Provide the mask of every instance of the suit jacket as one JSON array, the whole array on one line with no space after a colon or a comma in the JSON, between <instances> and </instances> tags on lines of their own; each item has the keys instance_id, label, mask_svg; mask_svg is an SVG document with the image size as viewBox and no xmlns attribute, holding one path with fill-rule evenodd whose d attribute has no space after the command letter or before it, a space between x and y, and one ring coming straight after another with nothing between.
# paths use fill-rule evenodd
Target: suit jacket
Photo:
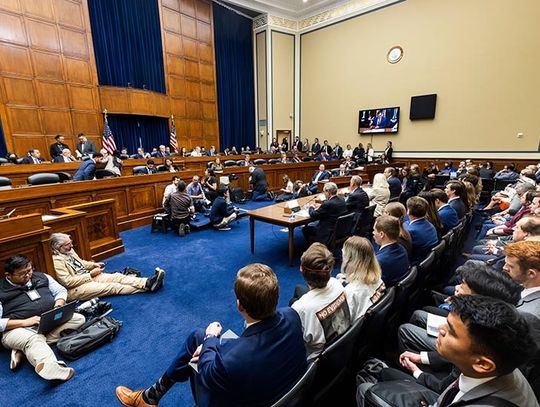
<instances>
[{"instance_id":1,"label":"suit jacket","mask_svg":"<svg viewBox=\"0 0 540 407\"><path fill-rule=\"evenodd\" d=\"M321 147L319 143L313 143L311 147L311 151L315 154L319 154L319 153L321 149Z\"/></svg>"},{"instance_id":2,"label":"suit jacket","mask_svg":"<svg viewBox=\"0 0 540 407\"><path fill-rule=\"evenodd\" d=\"M343 154L343 148L340 146L336 147L334 149L335 156L339 159L341 159Z\"/></svg>"},{"instance_id":3,"label":"suit jacket","mask_svg":"<svg viewBox=\"0 0 540 407\"><path fill-rule=\"evenodd\" d=\"M386 286L387 287L395 286L407 273L409 269L409 263L407 251L401 244L396 242L383 247L377 252L376 257L381 267L382 273L382 279Z\"/></svg>"},{"instance_id":4,"label":"suit jacket","mask_svg":"<svg viewBox=\"0 0 540 407\"><path fill-rule=\"evenodd\" d=\"M323 171L318 180L318 181L323 180L330 179L331 174L329 171L325 170L326 171ZM314 183L317 176L322 171L316 171L311 180L312 183Z\"/></svg>"},{"instance_id":5,"label":"suit jacket","mask_svg":"<svg viewBox=\"0 0 540 407\"><path fill-rule=\"evenodd\" d=\"M443 227L443 234L444 234L459 224L459 219L456 211L450 205L446 205L438 209L438 213Z\"/></svg>"},{"instance_id":6,"label":"suit jacket","mask_svg":"<svg viewBox=\"0 0 540 407\"><path fill-rule=\"evenodd\" d=\"M97 152L95 144L93 141L87 140L87 141L82 143L78 143L76 148L78 152L82 155L85 155L94 154Z\"/></svg>"},{"instance_id":7,"label":"suit jacket","mask_svg":"<svg viewBox=\"0 0 540 407\"><path fill-rule=\"evenodd\" d=\"M89 159L84 161L83 160L73 177L74 182L75 181L87 180L91 180L94 178L96 170L96 163L91 159Z\"/></svg>"},{"instance_id":8,"label":"suit jacket","mask_svg":"<svg viewBox=\"0 0 540 407\"><path fill-rule=\"evenodd\" d=\"M64 160L64 156L62 155L55 157L53 161L54 163L58 163L71 162L76 161L73 158L68 160L69 161Z\"/></svg>"},{"instance_id":9,"label":"suit jacket","mask_svg":"<svg viewBox=\"0 0 540 407\"><path fill-rule=\"evenodd\" d=\"M300 140L293 142L293 146L297 148L296 149L300 152L302 151L303 144L302 143Z\"/></svg>"},{"instance_id":10,"label":"suit jacket","mask_svg":"<svg viewBox=\"0 0 540 407\"><path fill-rule=\"evenodd\" d=\"M347 169L346 168L343 174L340 174L340 169L338 168L331 170L331 174L333 177L344 176L349 176L349 170Z\"/></svg>"},{"instance_id":11,"label":"suit jacket","mask_svg":"<svg viewBox=\"0 0 540 407\"><path fill-rule=\"evenodd\" d=\"M536 291L519 300L516 306L519 312L524 312L532 314L536 316L536 317L540 317L540 291Z\"/></svg>"},{"instance_id":12,"label":"suit jacket","mask_svg":"<svg viewBox=\"0 0 540 407\"><path fill-rule=\"evenodd\" d=\"M50 147L50 153L51 159L53 159L62 154L62 150L69 147L67 144L63 143L58 144L60 143L54 142Z\"/></svg>"},{"instance_id":13,"label":"suit jacket","mask_svg":"<svg viewBox=\"0 0 540 407\"><path fill-rule=\"evenodd\" d=\"M338 217L347 213L347 206L344 200L336 196L335 196L330 199L323 202L321 206L317 209L310 207L309 212L311 219L319 221L316 234L316 241L329 245L330 239L334 231L337 220Z\"/></svg>"},{"instance_id":14,"label":"suit jacket","mask_svg":"<svg viewBox=\"0 0 540 407\"><path fill-rule=\"evenodd\" d=\"M457 402L450 404L450 406L485 406L483 407L493 406L493 402L486 400L489 397L497 397L512 403L519 407L523 406L538 407L539 405L531 388L524 376L517 368L514 371L506 375L497 377L472 389L461 397ZM434 406L439 406L450 387L441 394Z\"/></svg>"},{"instance_id":15,"label":"suit jacket","mask_svg":"<svg viewBox=\"0 0 540 407\"><path fill-rule=\"evenodd\" d=\"M33 157L28 156L24 157L20 164L38 164L36 163L35 163ZM43 163L44 161L44 159L40 157L41 158L38 158L39 163Z\"/></svg>"},{"instance_id":16,"label":"suit jacket","mask_svg":"<svg viewBox=\"0 0 540 407\"><path fill-rule=\"evenodd\" d=\"M422 261L433 247L438 244L438 236L435 228L427 219L424 218L416 220L412 224L409 220L404 223L404 227L410 234L412 242L412 246L411 264L416 264Z\"/></svg>"},{"instance_id":17,"label":"suit jacket","mask_svg":"<svg viewBox=\"0 0 540 407\"><path fill-rule=\"evenodd\" d=\"M366 192L360 187L349 194L346 200L347 211L350 213L353 212L359 213L361 214L366 207L369 206L369 198Z\"/></svg>"},{"instance_id":18,"label":"suit jacket","mask_svg":"<svg viewBox=\"0 0 540 407\"><path fill-rule=\"evenodd\" d=\"M390 162L392 159L393 152L393 148L391 147L387 148L386 148L384 152L387 160Z\"/></svg>"},{"instance_id":19,"label":"suit jacket","mask_svg":"<svg viewBox=\"0 0 540 407\"><path fill-rule=\"evenodd\" d=\"M266 406L271 405L291 388L307 369L306 352L304 344L301 321L297 313L291 308L278 309L275 316L257 323L248 327L238 339L220 341L218 338L208 338L204 342L198 363L199 373L197 377L199 401L199 406Z\"/></svg>"},{"instance_id":20,"label":"suit jacket","mask_svg":"<svg viewBox=\"0 0 540 407\"><path fill-rule=\"evenodd\" d=\"M390 195L390 199L401 196L400 195L402 190L402 188L401 182L398 177L392 176L386 179L389 185Z\"/></svg>"},{"instance_id":21,"label":"suit jacket","mask_svg":"<svg viewBox=\"0 0 540 407\"><path fill-rule=\"evenodd\" d=\"M467 212L467 208L463 201L462 202L461 198L456 198L458 199L453 199L448 202L449 205L454 209L457 214L458 218L461 219L465 216Z\"/></svg>"}]
</instances>

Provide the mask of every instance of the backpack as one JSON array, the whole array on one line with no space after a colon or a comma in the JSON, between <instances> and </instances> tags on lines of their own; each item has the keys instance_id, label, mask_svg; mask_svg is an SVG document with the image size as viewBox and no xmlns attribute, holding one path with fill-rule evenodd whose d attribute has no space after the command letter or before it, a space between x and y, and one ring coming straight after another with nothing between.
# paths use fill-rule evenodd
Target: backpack
<instances>
[{"instance_id":1,"label":"backpack","mask_svg":"<svg viewBox=\"0 0 540 407\"><path fill-rule=\"evenodd\" d=\"M122 324L121 322L110 317L106 316L102 316L89 320L76 330L69 333L60 339L57 343L57 349L66 359L71 360L77 359L106 343L111 341L119 330Z\"/></svg>"},{"instance_id":2,"label":"backpack","mask_svg":"<svg viewBox=\"0 0 540 407\"><path fill-rule=\"evenodd\" d=\"M237 203L244 203L248 201L248 199L242 188L238 187L231 189L230 197L231 201Z\"/></svg>"}]
</instances>

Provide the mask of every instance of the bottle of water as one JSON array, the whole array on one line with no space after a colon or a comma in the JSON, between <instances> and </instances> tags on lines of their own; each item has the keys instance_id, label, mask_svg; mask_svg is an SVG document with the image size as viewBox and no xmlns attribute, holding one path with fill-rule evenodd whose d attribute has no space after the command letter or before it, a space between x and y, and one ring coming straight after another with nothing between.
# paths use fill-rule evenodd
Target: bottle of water
<instances>
[{"instance_id":1,"label":"bottle of water","mask_svg":"<svg viewBox=\"0 0 540 407\"><path fill-rule=\"evenodd\" d=\"M292 212L289 218L289 219L291 222L295 220L295 214L296 213Z\"/></svg>"}]
</instances>

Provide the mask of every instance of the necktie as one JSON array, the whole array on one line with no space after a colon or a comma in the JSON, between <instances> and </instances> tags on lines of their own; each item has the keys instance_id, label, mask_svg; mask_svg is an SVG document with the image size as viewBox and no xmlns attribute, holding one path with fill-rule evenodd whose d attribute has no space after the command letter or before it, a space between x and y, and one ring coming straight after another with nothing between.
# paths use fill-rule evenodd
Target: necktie
<instances>
[{"instance_id":1,"label":"necktie","mask_svg":"<svg viewBox=\"0 0 540 407\"><path fill-rule=\"evenodd\" d=\"M450 386L447 392L446 392L439 405L439 407L446 407L450 406L456 396L459 392L459 379L458 379Z\"/></svg>"}]
</instances>

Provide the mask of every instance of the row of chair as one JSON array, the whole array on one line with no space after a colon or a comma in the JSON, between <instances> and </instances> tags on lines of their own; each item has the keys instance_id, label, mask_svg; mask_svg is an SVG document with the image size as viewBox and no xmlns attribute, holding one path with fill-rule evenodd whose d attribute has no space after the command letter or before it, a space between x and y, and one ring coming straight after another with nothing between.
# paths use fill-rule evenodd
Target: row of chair
<instances>
[{"instance_id":1,"label":"row of chair","mask_svg":"<svg viewBox=\"0 0 540 407\"><path fill-rule=\"evenodd\" d=\"M277 164L281 163L281 159L267 159L260 158L253 160L253 165L273 164ZM245 160L226 160L223 162L223 166L228 167L241 166L245 166ZM312 161L312 158L307 156L302 158L302 161L305 162ZM210 161L207 164L207 168L211 168L215 161Z\"/></svg>"}]
</instances>

